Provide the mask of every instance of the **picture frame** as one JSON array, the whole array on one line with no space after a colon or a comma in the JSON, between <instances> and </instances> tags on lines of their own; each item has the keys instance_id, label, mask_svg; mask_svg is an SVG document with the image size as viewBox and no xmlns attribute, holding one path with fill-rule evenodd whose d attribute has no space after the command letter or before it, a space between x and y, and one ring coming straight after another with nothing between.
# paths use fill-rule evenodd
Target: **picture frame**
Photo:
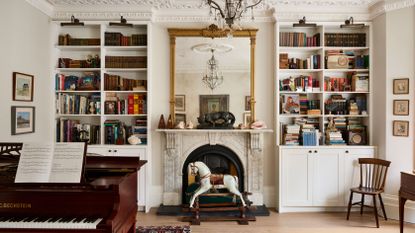
<instances>
[{"instance_id":1,"label":"picture frame","mask_svg":"<svg viewBox=\"0 0 415 233\"><path fill-rule=\"evenodd\" d=\"M184 112L185 110L185 106L186 104L185 99L185 95L175 95L175 111L179 111Z\"/></svg>"},{"instance_id":2,"label":"picture frame","mask_svg":"<svg viewBox=\"0 0 415 233\"><path fill-rule=\"evenodd\" d=\"M251 111L251 96L245 96L245 111Z\"/></svg>"},{"instance_id":3,"label":"picture frame","mask_svg":"<svg viewBox=\"0 0 415 233\"><path fill-rule=\"evenodd\" d=\"M406 116L410 115L409 114L409 100L394 100L393 103L393 115Z\"/></svg>"},{"instance_id":4,"label":"picture frame","mask_svg":"<svg viewBox=\"0 0 415 233\"><path fill-rule=\"evenodd\" d=\"M398 95L409 94L409 78L400 78L398 79L394 79L393 82L393 94Z\"/></svg>"},{"instance_id":5,"label":"picture frame","mask_svg":"<svg viewBox=\"0 0 415 233\"><path fill-rule=\"evenodd\" d=\"M175 124L176 126L179 122L183 121L186 125L186 114L180 113L176 113L175 116Z\"/></svg>"},{"instance_id":6,"label":"picture frame","mask_svg":"<svg viewBox=\"0 0 415 233\"><path fill-rule=\"evenodd\" d=\"M18 72L13 72L13 101L20 101L31 102L33 101L34 85L34 76L29 74L26 74Z\"/></svg>"},{"instance_id":7,"label":"picture frame","mask_svg":"<svg viewBox=\"0 0 415 233\"><path fill-rule=\"evenodd\" d=\"M117 114L116 105L117 107L117 102L115 101L105 101L105 106L103 107L105 107L104 111L105 109L105 114Z\"/></svg>"},{"instance_id":8,"label":"picture frame","mask_svg":"<svg viewBox=\"0 0 415 233\"><path fill-rule=\"evenodd\" d=\"M225 112L229 111L229 95L199 95L199 104L200 116L202 116L205 114L215 112L220 112L225 111Z\"/></svg>"},{"instance_id":9,"label":"picture frame","mask_svg":"<svg viewBox=\"0 0 415 233\"><path fill-rule=\"evenodd\" d=\"M35 107L29 106L12 106L11 109L11 134L14 135L33 133L35 132Z\"/></svg>"},{"instance_id":10,"label":"picture frame","mask_svg":"<svg viewBox=\"0 0 415 233\"><path fill-rule=\"evenodd\" d=\"M405 121L395 120L393 122L393 136L409 137L409 121Z\"/></svg>"},{"instance_id":11,"label":"picture frame","mask_svg":"<svg viewBox=\"0 0 415 233\"><path fill-rule=\"evenodd\" d=\"M251 114L251 112L244 112L243 115L243 123L245 126L249 126L252 121Z\"/></svg>"}]
</instances>

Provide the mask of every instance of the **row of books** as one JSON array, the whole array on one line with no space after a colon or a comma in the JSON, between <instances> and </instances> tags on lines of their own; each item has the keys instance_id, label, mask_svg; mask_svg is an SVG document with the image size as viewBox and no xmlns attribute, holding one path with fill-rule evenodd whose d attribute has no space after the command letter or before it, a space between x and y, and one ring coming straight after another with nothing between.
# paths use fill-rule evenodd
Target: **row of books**
<instances>
[{"instance_id":1,"label":"row of books","mask_svg":"<svg viewBox=\"0 0 415 233\"><path fill-rule=\"evenodd\" d=\"M106 56L105 59L105 66L108 68L146 68L147 66L147 57L145 56Z\"/></svg>"},{"instance_id":2,"label":"row of books","mask_svg":"<svg viewBox=\"0 0 415 233\"><path fill-rule=\"evenodd\" d=\"M313 129L309 130L303 130L302 133L302 145L305 146L318 146L319 144L319 142L320 134L318 129Z\"/></svg>"},{"instance_id":3,"label":"row of books","mask_svg":"<svg viewBox=\"0 0 415 233\"><path fill-rule=\"evenodd\" d=\"M99 46L100 44L100 38L73 38L68 34L64 34L66 35L59 35L58 38L58 45L63 46Z\"/></svg>"},{"instance_id":4,"label":"row of books","mask_svg":"<svg viewBox=\"0 0 415 233\"><path fill-rule=\"evenodd\" d=\"M280 55L280 69L320 69L321 67L321 55L317 54L318 55L312 55L309 57L305 59L293 58L288 58L288 54L284 53L283 53L281 54Z\"/></svg>"},{"instance_id":5,"label":"row of books","mask_svg":"<svg viewBox=\"0 0 415 233\"><path fill-rule=\"evenodd\" d=\"M143 91L147 89L147 81L145 80L140 80L124 78L118 75L116 75L104 74L104 90L117 91Z\"/></svg>"},{"instance_id":6,"label":"row of books","mask_svg":"<svg viewBox=\"0 0 415 233\"><path fill-rule=\"evenodd\" d=\"M347 73L346 77L338 77L328 76L324 77L324 90L327 91L349 91L364 92L368 92L369 90L369 74L367 73L349 73L351 72Z\"/></svg>"},{"instance_id":7,"label":"row of books","mask_svg":"<svg viewBox=\"0 0 415 233\"><path fill-rule=\"evenodd\" d=\"M325 33L325 46L344 47L365 47L366 45L366 34L364 33Z\"/></svg>"},{"instance_id":8,"label":"row of books","mask_svg":"<svg viewBox=\"0 0 415 233\"><path fill-rule=\"evenodd\" d=\"M114 144L121 145L128 144L128 138L133 135L134 135L140 139L142 145L143 144L147 144L147 127L145 126L137 125L129 126L125 124L125 123L118 120L106 120L104 123L104 135L105 139L104 143L107 144Z\"/></svg>"},{"instance_id":9,"label":"row of books","mask_svg":"<svg viewBox=\"0 0 415 233\"><path fill-rule=\"evenodd\" d=\"M358 94L353 96L348 100L341 95L333 95L326 101L325 106L325 112L326 114L337 115L358 115L357 112L362 115L366 114L367 109L366 96L363 94ZM357 110L356 112L356 108L357 107L358 112ZM351 109L354 110L350 112ZM356 105L356 106L355 108L354 105Z\"/></svg>"},{"instance_id":10,"label":"row of books","mask_svg":"<svg viewBox=\"0 0 415 233\"><path fill-rule=\"evenodd\" d=\"M62 93L58 93L56 100L56 113L59 114L100 114L101 102L99 94L94 94L87 96Z\"/></svg>"},{"instance_id":11,"label":"row of books","mask_svg":"<svg viewBox=\"0 0 415 233\"><path fill-rule=\"evenodd\" d=\"M88 144L100 144L100 126L96 125L82 123L78 120L69 119L61 118L56 121L57 126L56 129L56 142L78 142L88 140Z\"/></svg>"},{"instance_id":12,"label":"row of books","mask_svg":"<svg viewBox=\"0 0 415 233\"><path fill-rule=\"evenodd\" d=\"M318 89L318 91L320 90L319 86L319 82L316 78L315 80L311 75L299 75L301 76L293 77L291 76L287 78L280 80L280 90L283 91L304 92L313 92L313 89Z\"/></svg>"},{"instance_id":13,"label":"row of books","mask_svg":"<svg viewBox=\"0 0 415 233\"><path fill-rule=\"evenodd\" d=\"M280 42L280 46L295 47L307 47L320 46L320 33L316 33L315 35L311 36L307 36L306 33L300 32L280 32L279 39Z\"/></svg>"},{"instance_id":14,"label":"row of books","mask_svg":"<svg viewBox=\"0 0 415 233\"><path fill-rule=\"evenodd\" d=\"M105 114L146 114L147 112L147 96L144 94L139 94L137 93L128 95L127 99L120 99L120 97L115 95L117 94L115 93L107 93L105 104Z\"/></svg>"},{"instance_id":15,"label":"row of books","mask_svg":"<svg viewBox=\"0 0 415 233\"><path fill-rule=\"evenodd\" d=\"M130 36L124 36L122 33L118 32L105 32L105 45L108 46L143 46L147 45L147 35L145 34L133 34Z\"/></svg>"},{"instance_id":16,"label":"row of books","mask_svg":"<svg viewBox=\"0 0 415 233\"><path fill-rule=\"evenodd\" d=\"M99 90L100 88L100 78L99 73L95 72L85 72L83 77L79 77L75 75L69 75L61 74L59 73L55 75L55 90L59 91L76 90Z\"/></svg>"},{"instance_id":17,"label":"row of books","mask_svg":"<svg viewBox=\"0 0 415 233\"><path fill-rule=\"evenodd\" d=\"M92 56L91 55L85 60L79 60L68 58L59 58L58 61L58 68L100 68L100 58L98 55Z\"/></svg>"}]
</instances>

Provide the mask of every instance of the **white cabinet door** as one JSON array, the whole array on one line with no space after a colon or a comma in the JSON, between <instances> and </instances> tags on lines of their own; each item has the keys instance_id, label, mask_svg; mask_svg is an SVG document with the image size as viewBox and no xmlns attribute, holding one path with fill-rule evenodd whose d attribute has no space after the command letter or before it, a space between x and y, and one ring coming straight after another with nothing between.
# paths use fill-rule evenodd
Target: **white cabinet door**
<instances>
[{"instance_id":1,"label":"white cabinet door","mask_svg":"<svg viewBox=\"0 0 415 233\"><path fill-rule=\"evenodd\" d=\"M344 165L344 157L339 149L314 149L312 155L314 163L313 196L313 206L343 206L344 204L343 188L344 184Z\"/></svg>"},{"instance_id":2,"label":"white cabinet door","mask_svg":"<svg viewBox=\"0 0 415 233\"><path fill-rule=\"evenodd\" d=\"M350 192L350 188L354 187L358 187L360 182L360 168L358 162L358 158L374 158L375 153L374 148L356 149L352 148L350 149L344 149L344 154L345 160L344 167L345 171L344 175L345 183L343 193L344 191L344 202L346 206L348 204ZM354 195L354 202L360 201L360 195Z\"/></svg>"},{"instance_id":3,"label":"white cabinet door","mask_svg":"<svg viewBox=\"0 0 415 233\"><path fill-rule=\"evenodd\" d=\"M282 169L282 200L283 206L312 206L312 181L313 175L312 168L313 164L311 160L312 159L311 150L303 149L281 149Z\"/></svg>"}]
</instances>

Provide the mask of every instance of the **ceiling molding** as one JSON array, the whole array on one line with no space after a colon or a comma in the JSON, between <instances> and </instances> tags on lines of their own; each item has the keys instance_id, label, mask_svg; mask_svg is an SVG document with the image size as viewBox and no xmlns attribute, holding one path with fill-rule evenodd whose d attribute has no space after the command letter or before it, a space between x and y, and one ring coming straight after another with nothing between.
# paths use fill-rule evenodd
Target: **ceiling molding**
<instances>
[{"instance_id":1,"label":"ceiling molding","mask_svg":"<svg viewBox=\"0 0 415 233\"><path fill-rule=\"evenodd\" d=\"M25 0L49 16L54 20L68 20L72 14L83 20L112 20L117 19L122 15L129 20L147 20L155 22L212 22L212 18L208 14L207 6L203 4L201 0ZM415 0L264 0L255 8L257 9L255 22L295 21L305 15L309 21L342 21L346 18L353 16L356 21L368 21L386 12L414 6Z\"/></svg>"}]
</instances>

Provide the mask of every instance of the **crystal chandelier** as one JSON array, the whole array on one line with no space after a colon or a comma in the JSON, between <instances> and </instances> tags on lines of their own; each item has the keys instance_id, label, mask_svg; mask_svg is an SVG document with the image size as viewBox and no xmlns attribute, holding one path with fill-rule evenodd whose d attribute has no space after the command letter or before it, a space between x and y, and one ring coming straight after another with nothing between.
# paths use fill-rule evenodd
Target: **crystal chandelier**
<instances>
[{"instance_id":1,"label":"crystal chandelier","mask_svg":"<svg viewBox=\"0 0 415 233\"><path fill-rule=\"evenodd\" d=\"M212 56L207 62L207 67L206 72L203 76L202 80L206 86L210 88L212 91L223 82L223 76L221 71L219 70L218 65L218 61L215 59L214 54L214 49L211 49Z\"/></svg>"},{"instance_id":2,"label":"crystal chandelier","mask_svg":"<svg viewBox=\"0 0 415 233\"><path fill-rule=\"evenodd\" d=\"M223 29L226 25L230 29L234 29L232 26L235 24L240 29L240 23L242 14L246 12L250 9L251 11L251 16L252 20L254 19L253 12L253 8L263 0L203 0L201 1L210 7L210 14L212 15L214 14L218 26ZM217 2L220 1L220 4Z\"/></svg>"}]
</instances>

